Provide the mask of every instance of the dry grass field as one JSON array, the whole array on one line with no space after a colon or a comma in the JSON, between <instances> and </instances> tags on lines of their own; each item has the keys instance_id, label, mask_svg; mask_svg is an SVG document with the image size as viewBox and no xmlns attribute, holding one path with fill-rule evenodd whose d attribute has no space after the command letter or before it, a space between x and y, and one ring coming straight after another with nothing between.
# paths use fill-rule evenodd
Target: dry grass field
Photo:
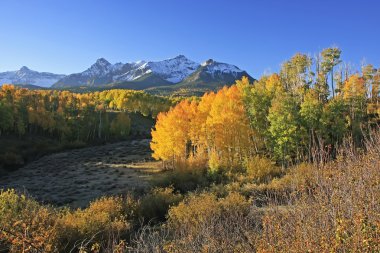
<instances>
[{"instance_id":1,"label":"dry grass field","mask_svg":"<svg viewBox=\"0 0 380 253\"><path fill-rule=\"evenodd\" d=\"M34 197L40 201L57 205L68 205L71 207L84 207L92 200L105 195L116 195L125 193L132 190L139 192L144 192L149 187L154 175L161 171L160 162L151 161L151 153L148 139L127 141L117 143L74 150L45 156L40 159L29 164L0 178L0 188L13 188L26 193Z\"/></svg>"}]
</instances>

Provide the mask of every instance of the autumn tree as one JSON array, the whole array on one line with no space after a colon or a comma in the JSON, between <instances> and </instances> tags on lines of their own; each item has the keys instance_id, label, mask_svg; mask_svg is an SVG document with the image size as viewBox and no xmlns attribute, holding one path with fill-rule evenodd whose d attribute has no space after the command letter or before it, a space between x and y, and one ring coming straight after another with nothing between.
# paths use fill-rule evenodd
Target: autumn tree
<instances>
[{"instance_id":1,"label":"autumn tree","mask_svg":"<svg viewBox=\"0 0 380 253\"><path fill-rule=\"evenodd\" d=\"M111 131L111 125L109 119L112 110L127 112L134 112L155 117L159 111L167 111L172 101L166 98L157 97L146 93L142 91L120 90L109 90L100 92L82 93L73 93L68 91L46 90L30 90L16 87L12 85L3 85L0 90L0 130L1 134L17 135L21 137L27 134L40 135L64 141L79 141L106 140L110 137ZM114 126L119 124L115 123Z\"/></svg>"},{"instance_id":2,"label":"autumn tree","mask_svg":"<svg viewBox=\"0 0 380 253\"><path fill-rule=\"evenodd\" d=\"M152 138L151 147L153 151L153 157L165 161L171 161L173 165L178 161L185 161L190 158L197 158L201 159L206 156L209 161L209 166L214 169L239 167L242 164L243 158L249 156L254 145L253 140L253 132L250 126L243 100L241 87L234 85L231 88L225 87L216 93L205 94L199 103L185 100L179 103L168 112L159 114L155 128L152 132Z\"/></svg>"},{"instance_id":3,"label":"autumn tree","mask_svg":"<svg viewBox=\"0 0 380 253\"><path fill-rule=\"evenodd\" d=\"M357 74L353 75L345 82L343 90L343 97L345 101L349 108L349 119L348 123L351 129L353 136L357 142L361 140L363 128L366 126L364 124L367 111L366 99L367 91L365 79Z\"/></svg>"},{"instance_id":4,"label":"autumn tree","mask_svg":"<svg viewBox=\"0 0 380 253\"><path fill-rule=\"evenodd\" d=\"M225 87L217 93L210 109L210 112L207 118L206 124L209 130L208 135L208 145L220 161L220 166L229 168L240 165L244 158L250 155L251 147L255 145L252 138L253 136L253 132L250 126L243 101L241 90L235 84L229 88Z\"/></svg>"},{"instance_id":5,"label":"autumn tree","mask_svg":"<svg viewBox=\"0 0 380 253\"><path fill-rule=\"evenodd\" d=\"M196 108L196 103L184 100L171 109L166 113L159 113L155 127L152 131L152 138L151 147L154 152L152 156L156 159L161 159L164 161L170 161L173 166L175 162L179 160L185 160L190 155L189 146L191 146L189 134L190 134L190 129L191 123L195 116Z\"/></svg>"}]
</instances>

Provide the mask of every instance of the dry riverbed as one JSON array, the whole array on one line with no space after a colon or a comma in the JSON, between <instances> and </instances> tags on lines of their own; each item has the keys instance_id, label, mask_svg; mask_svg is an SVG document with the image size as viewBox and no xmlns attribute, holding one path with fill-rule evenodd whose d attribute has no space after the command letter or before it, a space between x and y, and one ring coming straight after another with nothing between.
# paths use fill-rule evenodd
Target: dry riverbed
<instances>
[{"instance_id":1,"label":"dry riverbed","mask_svg":"<svg viewBox=\"0 0 380 253\"><path fill-rule=\"evenodd\" d=\"M151 180L160 170L159 162L155 162L151 160L151 151L149 147L149 139L141 140L126 141L107 145L78 149L46 156L29 164L24 167L5 176L0 177L0 189L13 188L25 192L40 201L57 205L68 205L72 207L82 207L88 205L89 202L101 196L122 194L131 191L143 192L149 188Z\"/></svg>"}]
</instances>

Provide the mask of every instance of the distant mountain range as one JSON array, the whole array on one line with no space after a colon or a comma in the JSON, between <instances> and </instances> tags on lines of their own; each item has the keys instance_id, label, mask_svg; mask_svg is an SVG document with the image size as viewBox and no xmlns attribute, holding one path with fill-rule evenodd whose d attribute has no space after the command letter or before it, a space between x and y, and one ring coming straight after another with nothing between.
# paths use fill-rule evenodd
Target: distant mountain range
<instances>
[{"instance_id":1,"label":"distant mountain range","mask_svg":"<svg viewBox=\"0 0 380 253\"><path fill-rule=\"evenodd\" d=\"M145 89L149 92L156 93L186 93L185 90L196 90L200 93L210 90L214 90L224 85L232 84L236 80L246 76L252 80L254 79L245 71L240 69L236 66L230 64L217 62L211 59L201 64L195 62L182 55L177 56L177 57L160 61L141 61L129 63L120 63L112 64L103 58L98 59L92 66L83 72L67 75L63 75L34 71L24 67L17 71L11 71L0 73L0 85L4 83L10 83L27 87L28 85L54 88L59 89L69 89L82 88L97 89L120 88L136 89L140 90Z\"/></svg>"},{"instance_id":2,"label":"distant mountain range","mask_svg":"<svg viewBox=\"0 0 380 253\"><path fill-rule=\"evenodd\" d=\"M9 84L22 85L30 85L44 87L51 87L55 83L65 77L65 75L55 74L44 72L39 72L31 70L24 66L20 70L14 71L0 72L0 85L5 83Z\"/></svg>"}]
</instances>

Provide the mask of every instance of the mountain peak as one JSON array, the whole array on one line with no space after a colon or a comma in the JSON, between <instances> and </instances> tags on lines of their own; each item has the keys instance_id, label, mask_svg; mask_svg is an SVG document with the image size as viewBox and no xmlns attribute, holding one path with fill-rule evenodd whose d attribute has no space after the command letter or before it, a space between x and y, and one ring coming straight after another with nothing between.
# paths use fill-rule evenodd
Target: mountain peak
<instances>
[{"instance_id":1,"label":"mountain peak","mask_svg":"<svg viewBox=\"0 0 380 253\"><path fill-rule=\"evenodd\" d=\"M98 65L107 66L112 64L110 63L104 58L101 58L97 59L97 60L95 64Z\"/></svg>"},{"instance_id":2,"label":"mountain peak","mask_svg":"<svg viewBox=\"0 0 380 253\"><path fill-rule=\"evenodd\" d=\"M30 69L28 67L24 66L22 66L19 71L24 72L30 71Z\"/></svg>"},{"instance_id":3,"label":"mountain peak","mask_svg":"<svg viewBox=\"0 0 380 253\"><path fill-rule=\"evenodd\" d=\"M216 63L213 59L209 59L207 60L203 63L200 65L204 66L211 65Z\"/></svg>"},{"instance_id":4,"label":"mountain peak","mask_svg":"<svg viewBox=\"0 0 380 253\"><path fill-rule=\"evenodd\" d=\"M112 64L107 61L107 60L103 58L99 58L90 68L83 72L84 75L89 76L102 76L107 74L112 68Z\"/></svg>"},{"instance_id":5,"label":"mountain peak","mask_svg":"<svg viewBox=\"0 0 380 253\"><path fill-rule=\"evenodd\" d=\"M174 58L175 59L187 59L187 57L181 54L179 55Z\"/></svg>"}]
</instances>

